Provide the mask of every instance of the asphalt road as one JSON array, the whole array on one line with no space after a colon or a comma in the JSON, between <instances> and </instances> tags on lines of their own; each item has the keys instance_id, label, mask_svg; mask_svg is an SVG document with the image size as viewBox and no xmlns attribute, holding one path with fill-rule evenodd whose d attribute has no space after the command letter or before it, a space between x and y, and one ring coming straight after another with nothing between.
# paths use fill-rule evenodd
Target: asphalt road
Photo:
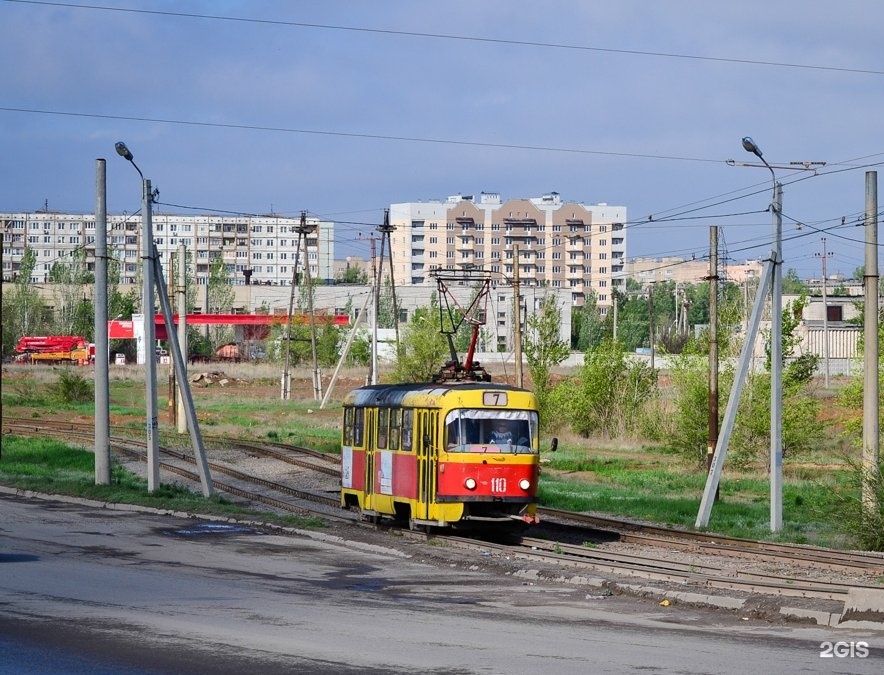
<instances>
[{"instance_id":1,"label":"asphalt road","mask_svg":"<svg viewBox=\"0 0 884 675\"><path fill-rule=\"evenodd\" d=\"M113 511L44 500L2 496L0 504L0 673L130 674L179 673L439 673L573 674L582 673L884 673L884 633L758 623L749 618L685 608L662 607L635 599L594 596L591 590L530 583L516 577L428 564L406 549L354 545L324 534L278 534L163 515Z\"/></svg>"}]
</instances>

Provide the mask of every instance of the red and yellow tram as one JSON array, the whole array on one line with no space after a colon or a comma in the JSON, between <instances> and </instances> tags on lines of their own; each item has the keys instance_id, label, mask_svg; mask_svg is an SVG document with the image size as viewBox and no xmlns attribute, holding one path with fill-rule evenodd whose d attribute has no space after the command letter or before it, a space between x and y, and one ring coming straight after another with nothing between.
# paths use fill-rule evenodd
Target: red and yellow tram
<instances>
[{"instance_id":1,"label":"red and yellow tram","mask_svg":"<svg viewBox=\"0 0 884 675\"><path fill-rule=\"evenodd\" d=\"M341 507L358 510L369 520L387 516L409 524L411 528L486 523L534 523L539 472L538 408L534 393L518 388L487 382L377 385L353 389L343 401Z\"/></svg>"}]
</instances>

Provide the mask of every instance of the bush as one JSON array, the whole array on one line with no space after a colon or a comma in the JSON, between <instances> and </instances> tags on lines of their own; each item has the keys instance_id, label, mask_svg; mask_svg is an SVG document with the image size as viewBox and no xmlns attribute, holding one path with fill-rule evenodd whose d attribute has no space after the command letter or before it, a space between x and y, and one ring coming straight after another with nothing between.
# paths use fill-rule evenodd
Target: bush
<instances>
[{"instance_id":1,"label":"bush","mask_svg":"<svg viewBox=\"0 0 884 675\"><path fill-rule=\"evenodd\" d=\"M62 368L59 372L59 376L58 381L51 386L51 390L54 397L62 403L83 403L88 402L94 399L94 387L92 383L79 374L72 368Z\"/></svg>"},{"instance_id":2,"label":"bush","mask_svg":"<svg viewBox=\"0 0 884 675\"><path fill-rule=\"evenodd\" d=\"M550 408L557 411L559 419L567 421L575 432L585 437L597 434L613 437L633 437L641 426L645 404L656 394L656 372L642 363L627 358L619 342L605 341L597 348L587 351L583 366L577 376L565 380L554 389L550 396Z\"/></svg>"},{"instance_id":3,"label":"bush","mask_svg":"<svg viewBox=\"0 0 884 675\"><path fill-rule=\"evenodd\" d=\"M884 551L884 477L881 464L876 468L868 469L853 457L848 457L844 460L850 468L849 485L844 488L830 492L831 501L828 507L828 516L837 528L848 533L860 549L875 551ZM863 490L864 484L870 499L867 505L863 500Z\"/></svg>"}]
</instances>

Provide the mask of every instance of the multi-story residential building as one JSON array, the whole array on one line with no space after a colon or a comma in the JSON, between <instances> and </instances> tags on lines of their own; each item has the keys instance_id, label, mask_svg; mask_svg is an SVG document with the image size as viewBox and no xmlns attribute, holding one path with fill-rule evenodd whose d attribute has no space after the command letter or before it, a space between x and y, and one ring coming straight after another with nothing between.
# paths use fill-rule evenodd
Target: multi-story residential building
<instances>
[{"instance_id":1,"label":"multi-story residential building","mask_svg":"<svg viewBox=\"0 0 884 675\"><path fill-rule=\"evenodd\" d=\"M435 270L454 272L464 269L481 269L492 274L498 284L511 284L517 268L520 286L545 286L570 290L571 304L581 306L592 292L603 315L612 304L612 289L625 285L624 264L626 253L626 207L603 204L591 205L565 201L555 192L535 198L502 200L499 194L482 192L479 197L455 195L444 201L398 203L390 205L390 222L396 229L390 236L395 284L436 284L431 273Z\"/></svg>"},{"instance_id":2,"label":"multi-story residential building","mask_svg":"<svg viewBox=\"0 0 884 675\"><path fill-rule=\"evenodd\" d=\"M624 266L625 275L642 284L672 281L681 284L701 283L709 277L709 260L688 260L678 257L640 257L627 260ZM741 284L748 281L758 281L763 271L763 261L755 260L747 260L742 263L727 263L719 265L718 273L721 280Z\"/></svg>"},{"instance_id":3,"label":"multi-story residential building","mask_svg":"<svg viewBox=\"0 0 884 675\"><path fill-rule=\"evenodd\" d=\"M311 277L325 283L333 278L334 244L334 223L307 217L306 224L315 228L303 237L299 234L300 219L273 215L259 216L241 216L181 215L154 213L152 219L155 245L162 261L167 263L171 254L182 244L191 252L197 284L206 284L212 261L219 256L223 259L233 284L291 285L297 268L303 275L303 246L306 245ZM73 214L39 211L31 213L0 213L0 231L3 235L2 281L11 281L16 278L25 249L33 249L37 262L29 280L34 283L47 282L54 263L70 261L77 251L84 251L87 269L94 269L95 241L95 214ZM121 283L136 283L141 267L141 217L137 215L107 215L109 253L121 263Z\"/></svg>"}]
</instances>

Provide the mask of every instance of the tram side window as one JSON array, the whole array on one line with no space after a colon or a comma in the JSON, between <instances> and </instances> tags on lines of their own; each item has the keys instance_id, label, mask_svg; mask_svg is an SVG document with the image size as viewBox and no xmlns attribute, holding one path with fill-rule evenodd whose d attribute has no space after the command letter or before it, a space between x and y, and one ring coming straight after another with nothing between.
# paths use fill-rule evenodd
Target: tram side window
<instances>
[{"instance_id":1,"label":"tram side window","mask_svg":"<svg viewBox=\"0 0 884 675\"><path fill-rule=\"evenodd\" d=\"M353 431L353 445L357 447L362 447L364 439L364 408L354 408Z\"/></svg>"},{"instance_id":2,"label":"tram side window","mask_svg":"<svg viewBox=\"0 0 884 675\"><path fill-rule=\"evenodd\" d=\"M391 450L395 451L399 450L400 420L400 411L397 407L393 409L390 409L389 422L390 435L389 440L389 446Z\"/></svg>"},{"instance_id":3,"label":"tram side window","mask_svg":"<svg viewBox=\"0 0 884 675\"><path fill-rule=\"evenodd\" d=\"M414 414L413 409L403 409L401 426L402 430L402 449L405 451L411 451L413 448L413 436Z\"/></svg>"},{"instance_id":4,"label":"tram side window","mask_svg":"<svg viewBox=\"0 0 884 675\"><path fill-rule=\"evenodd\" d=\"M353 435L353 415L354 409L351 407L344 407L343 430L343 445L348 446L352 445Z\"/></svg>"},{"instance_id":5,"label":"tram side window","mask_svg":"<svg viewBox=\"0 0 884 675\"><path fill-rule=\"evenodd\" d=\"M377 447L383 449L387 448L388 434L388 426L389 408L379 408L378 410Z\"/></svg>"}]
</instances>

